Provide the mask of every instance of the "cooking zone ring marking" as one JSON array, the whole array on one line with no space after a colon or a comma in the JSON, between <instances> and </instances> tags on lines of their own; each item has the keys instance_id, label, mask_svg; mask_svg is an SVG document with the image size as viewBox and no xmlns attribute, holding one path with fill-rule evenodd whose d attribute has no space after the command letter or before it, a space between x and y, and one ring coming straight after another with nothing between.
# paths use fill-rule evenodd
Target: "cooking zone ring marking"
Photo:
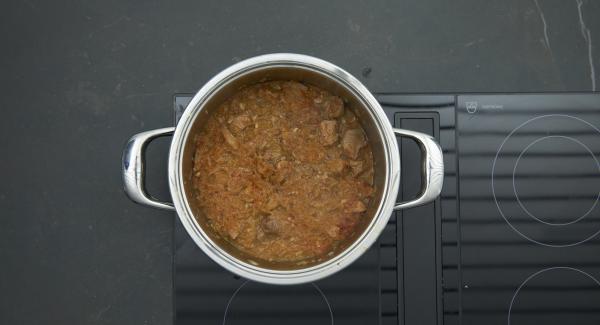
<instances>
[{"instance_id":1,"label":"cooking zone ring marking","mask_svg":"<svg viewBox=\"0 0 600 325\"><path fill-rule=\"evenodd\" d=\"M552 135L539 138L532 142L526 147L522 150L517 159L514 166L512 174L512 184L514 193L518 203L523 210L531 217L536 220L547 225L552 226L564 226L576 223L583 219L587 216L593 211L597 204L600 199L600 190L598 193L592 206L582 215L574 220L567 222L551 222L545 221L537 217L527 209L520 199L518 193L515 182L515 176L518 165L524 153L534 145L538 143L547 139L551 139L558 138L566 139L580 145L582 147L588 152L589 152L597 167L600 172L600 162L597 160L592 151L589 147L580 141L574 138L567 136L556 135Z\"/></svg>"},{"instance_id":2,"label":"cooking zone ring marking","mask_svg":"<svg viewBox=\"0 0 600 325\"><path fill-rule=\"evenodd\" d=\"M249 280L245 280L234 292L228 301L224 312L222 325L226 325L227 317L231 304L241 289L245 286L251 281ZM331 325L334 325L334 318L332 309L330 304L325 294L324 293L316 283L310 283L322 297L328 308L330 318L331 322Z\"/></svg>"},{"instance_id":3,"label":"cooking zone ring marking","mask_svg":"<svg viewBox=\"0 0 600 325\"><path fill-rule=\"evenodd\" d=\"M511 131L502 142L499 147L493 160L491 180L492 194L497 208L501 216L514 231L522 237L530 241L543 246L559 248L557 247L572 247L588 241L600 234L600 229L586 238L576 242L564 244L555 244L547 243L534 239L520 231L517 227L513 225L503 211L499 203L499 201L496 195L495 184L495 174L497 162L503 148L512 135L528 124L541 119L554 117L559 118L566 118L578 121L583 123L595 130L600 136L600 129L588 122L580 118L564 114L549 114L547 115L543 115L532 118L524 122Z\"/></svg>"},{"instance_id":4,"label":"cooking zone ring marking","mask_svg":"<svg viewBox=\"0 0 600 325\"><path fill-rule=\"evenodd\" d=\"M516 298L522 289L529 281L543 273L556 270L564 270L573 271L585 276L590 279L597 284L600 288L600 282L594 277L588 273L582 270L576 268L563 266L557 267L551 267L543 269L532 274L523 281L519 286L513 295L510 304L508 313L508 317L507 321L508 325L511 325L511 321L512 311Z\"/></svg>"}]
</instances>

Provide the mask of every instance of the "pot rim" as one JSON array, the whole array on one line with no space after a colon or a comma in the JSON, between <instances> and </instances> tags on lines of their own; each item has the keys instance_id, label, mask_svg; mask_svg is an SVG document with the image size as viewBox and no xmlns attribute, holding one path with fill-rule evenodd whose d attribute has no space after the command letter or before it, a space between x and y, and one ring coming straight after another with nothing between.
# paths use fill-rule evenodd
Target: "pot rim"
<instances>
[{"instance_id":1,"label":"pot rim","mask_svg":"<svg viewBox=\"0 0 600 325\"><path fill-rule=\"evenodd\" d=\"M396 137L385 113L375 98L363 84L349 73L333 64L311 56L287 53L277 53L257 56L239 62L227 68L208 81L194 96L182 116L174 132L169 154L168 174L170 191L177 214L187 232L198 246L214 261L228 270L242 277L259 282L274 284L297 284L315 281L335 273L352 263L371 247L385 227L393 210L400 182L400 163ZM227 83L247 73L258 69L277 66L301 68L317 72L347 88L358 98L371 113L379 129L384 144L385 168L385 180L382 198L373 218L361 235L348 247L336 256L320 263L306 268L289 270L277 270L260 267L239 259L230 254L213 241L208 236L196 220L187 200L182 175L182 165L183 149L196 118L202 110L204 104Z\"/></svg>"}]
</instances>

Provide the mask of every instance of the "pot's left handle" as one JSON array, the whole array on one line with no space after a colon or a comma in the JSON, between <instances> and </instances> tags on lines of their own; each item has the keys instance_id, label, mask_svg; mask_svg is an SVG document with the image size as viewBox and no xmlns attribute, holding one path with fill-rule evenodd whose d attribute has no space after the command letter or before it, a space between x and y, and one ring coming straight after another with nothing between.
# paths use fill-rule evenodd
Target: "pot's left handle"
<instances>
[{"instance_id":1,"label":"pot's left handle","mask_svg":"<svg viewBox=\"0 0 600 325\"><path fill-rule=\"evenodd\" d=\"M131 200L137 203L157 208L169 210L174 210L173 204L168 202L161 202L151 197L147 192L145 186L145 174L144 170L145 158L145 151L148 144L153 140L160 137L172 135L175 129L174 127L168 127L139 133L130 138L126 146L123 154L122 165L124 188L125 192Z\"/></svg>"}]
</instances>

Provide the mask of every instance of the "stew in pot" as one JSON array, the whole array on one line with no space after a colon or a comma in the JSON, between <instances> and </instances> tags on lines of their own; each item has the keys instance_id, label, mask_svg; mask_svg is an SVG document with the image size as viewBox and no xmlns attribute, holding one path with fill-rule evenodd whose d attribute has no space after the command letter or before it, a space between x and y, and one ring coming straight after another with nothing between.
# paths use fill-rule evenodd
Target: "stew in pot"
<instances>
[{"instance_id":1,"label":"stew in pot","mask_svg":"<svg viewBox=\"0 0 600 325\"><path fill-rule=\"evenodd\" d=\"M214 232L248 255L271 262L289 262L301 265L327 258L350 244L348 239L355 236L368 216L366 212L373 196L373 156L364 131L352 110L346 106L341 98L314 86L294 81L271 81L253 85L240 90L227 100L209 117L203 130L194 138L195 144L193 175L194 199L205 215L208 223Z\"/></svg>"}]
</instances>

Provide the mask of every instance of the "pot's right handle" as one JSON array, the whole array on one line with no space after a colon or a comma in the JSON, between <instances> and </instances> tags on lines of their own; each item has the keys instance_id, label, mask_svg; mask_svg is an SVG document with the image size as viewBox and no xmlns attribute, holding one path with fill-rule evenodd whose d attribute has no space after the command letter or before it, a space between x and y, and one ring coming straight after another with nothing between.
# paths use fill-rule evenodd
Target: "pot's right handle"
<instances>
[{"instance_id":1,"label":"pot's right handle","mask_svg":"<svg viewBox=\"0 0 600 325\"><path fill-rule=\"evenodd\" d=\"M412 201L398 203L394 208L394 210L409 208L425 204L430 202L436 199L440 193L443 185L444 171L443 154L441 148L434 138L424 133L401 129L393 129L395 134L406 137L413 138L418 144L421 150L423 156L422 163L422 169L423 177L421 193Z\"/></svg>"},{"instance_id":2,"label":"pot's right handle","mask_svg":"<svg viewBox=\"0 0 600 325\"><path fill-rule=\"evenodd\" d=\"M174 127L168 127L139 133L133 136L128 142L123 153L122 168L124 187L125 192L131 200L137 203L157 208L169 210L174 210L173 203L161 202L151 197L146 191L144 179L145 150L147 145L153 140L159 137L172 135L175 129Z\"/></svg>"}]
</instances>

